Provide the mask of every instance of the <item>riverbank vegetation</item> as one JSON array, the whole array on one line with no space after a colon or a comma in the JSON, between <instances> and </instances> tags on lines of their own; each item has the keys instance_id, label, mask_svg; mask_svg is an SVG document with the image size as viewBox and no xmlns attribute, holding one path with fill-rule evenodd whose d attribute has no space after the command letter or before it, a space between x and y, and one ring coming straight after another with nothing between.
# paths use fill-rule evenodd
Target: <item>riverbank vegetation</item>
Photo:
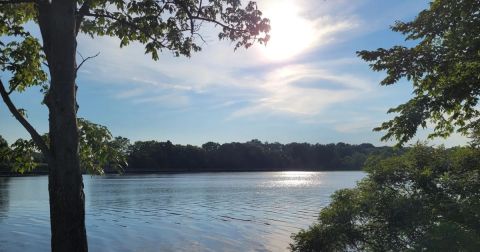
<instances>
[{"instance_id":1,"label":"riverbank vegetation","mask_svg":"<svg viewBox=\"0 0 480 252\"><path fill-rule=\"evenodd\" d=\"M386 77L381 81L381 85L394 85L404 78L413 84L413 97L407 102L389 110L395 117L375 129L387 131L383 139L395 139L400 145L406 143L416 135L418 129L431 125L432 131L429 137L446 137L455 132L472 137L471 146L449 149L428 147L420 144L402 155L385 159L372 157L366 164L367 177L359 183L356 188L337 191L332 197L332 203L321 210L317 222L308 229L293 235L292 251L480 251L480 141L480 112L478 106L480 87L480 2L468 0L435 0L412 21L408 22L397 21L391 30L403 34L406 40L416 44L412 47L398 45L387 49L381 48L371 51L358 52L359 57L371 63L372 70L386 72Z\"/></svg>"},{"instance_id":2,"label":"riverbank vegetation","mask_svg":"<svg viewBox=\"0 0 480 252\"><path fill-rule=\"evenodd\" d=\"M402 155L388 158L371 157L364 168L368 175L356 188L339 190L332 197L332 202L325 208L321 210L318 221L309 228L293 235L292 251L479 251L480 244L480 150L476 148L462 147L450 149L434 148L419 144Z\"/></svg>"},{"instance_id":3,"label":"riverbank vegetation","mask_svg":"<svg viewBox=\"0 0 480 252\"><path fill-rule=\"evenodd\" d=\"M390 147L376 147L370 144L353 145L344 143L328 144L291 143L287 144L261 142L256 139L243 143L234 142L221 144L212 142L205 143L200 147L189 145L175 145L169 141L165 142L148 141L144 142L137 142L132 145L128 157L129 164L127 171L133 172L138 171L189 171L193 172L206 171L252 171L305 170L311 171L332 170L360 170L368 156L374 153L386 155L392 155L395 151Z\"/></svg>"},{"instance_id":4,"label":"riverbank vegetation","mask_svg":"<svg viewBox=\"0 0 480 252\"><path fill-rule=\"evenodd\" d=\"M121 166L122 172L132 173L139 172L145 173L164 172L263 171L300 170L314 171L331 170L360 170L369 155L391 156L403 150L390 147L376 147L368 143L353 145L344 143L326 144L292 143L287 144L262 142L258 140L253 140L243 143L235 142L222 144L211 142L198 146L174 144L169 141L164 142L152 141L138 141L132 144L127 138L121 137L113 138L106 128L95 124L82 122L81 133L81 143L85 142L81 147L81 156L86 160L84 170L90 173L117 172L120 164L119 157L124 157L125 164ZM10 146L4 140L1 148L3 152L3 165L0 169L3 174L16 173L46 173L48 169L41 154L40 154L19 144L25 140L18 140ZM33 168L29 170L19 170L12 164L22 163L21 167L26 167L27 160ZM104 159L97 161L92 153L102 153Z\"/></svg>"}]
</instances>

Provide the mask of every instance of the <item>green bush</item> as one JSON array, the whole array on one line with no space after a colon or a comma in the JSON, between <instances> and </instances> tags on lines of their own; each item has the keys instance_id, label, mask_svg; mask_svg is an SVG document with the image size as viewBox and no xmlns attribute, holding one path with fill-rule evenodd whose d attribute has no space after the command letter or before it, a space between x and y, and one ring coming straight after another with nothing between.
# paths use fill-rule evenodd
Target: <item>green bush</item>
<instances>
[{"instance_id":1,"label":"green bush","mask_svg":"<svg viewBox=\"0 0 480 252\"><path fill-rule=\"evenodd\" d=\"M388 158L372 157L367 163L365 169L368 175L355 188L339 190L333 196L330 205L321 210L318 221L308 229L292 235L293 241L289 248L294 251L480 251L480 149L466 147L450 149L428 147L419 143L403 155Z\"/></svg>"}]
</instances>

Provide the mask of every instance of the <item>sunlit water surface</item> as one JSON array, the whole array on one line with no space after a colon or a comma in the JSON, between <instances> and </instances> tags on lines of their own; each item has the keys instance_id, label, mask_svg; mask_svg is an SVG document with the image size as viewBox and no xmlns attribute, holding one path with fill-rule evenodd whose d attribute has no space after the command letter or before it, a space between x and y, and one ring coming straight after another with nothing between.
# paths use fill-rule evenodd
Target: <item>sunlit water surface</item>
<instances>
[{"instance_id":1,"label":"sunlit water surface","mask_svg":"<svg viewBox=\"0 0 480 252\"><path fill-rule=\"evenodd\" d=\"M87 214L86 221L90 251L266 251L286 251L290 242L290 234L308 226L316 219L320 209L330 202L329 196L337 189L351 187L365 175L361 172L253 172L251 173L217 173L108 176L98 177L84 176ZM47 177L16 177L12 178L0 177L0 251L48 251L50 247L50 234Z\"/></svg>"}]
</instances>

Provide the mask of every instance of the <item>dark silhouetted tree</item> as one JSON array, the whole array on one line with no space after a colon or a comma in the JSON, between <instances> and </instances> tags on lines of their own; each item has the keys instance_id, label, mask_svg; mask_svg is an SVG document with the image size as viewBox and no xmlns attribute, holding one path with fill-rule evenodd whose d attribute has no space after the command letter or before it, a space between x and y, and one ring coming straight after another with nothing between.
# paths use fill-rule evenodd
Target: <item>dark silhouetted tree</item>
<instances>
[{"instance_id":1,"label":"dark silhouetted tree","mask_svg":"<svg viewBox=\"0 0 480 252\"><path fill-rule=\"evenodd\" d=\"M257 140L253 140L245 143L237 143L239 142L221 144L210 142L203 144L201 148L189 145L175 145L170 142L158 142L154 141L136 142L130 147L126 172L187 172L210 171L271 171L294 170L310 170L314 171L331 170L360 170L369 155L374 154L378 155L391 156L394 151L391 147L375 147L371 144L353 145L343 143L323 145L322 144L292 143L284 145L279 143L263 143Z\"/></svg>"}]
</instances>

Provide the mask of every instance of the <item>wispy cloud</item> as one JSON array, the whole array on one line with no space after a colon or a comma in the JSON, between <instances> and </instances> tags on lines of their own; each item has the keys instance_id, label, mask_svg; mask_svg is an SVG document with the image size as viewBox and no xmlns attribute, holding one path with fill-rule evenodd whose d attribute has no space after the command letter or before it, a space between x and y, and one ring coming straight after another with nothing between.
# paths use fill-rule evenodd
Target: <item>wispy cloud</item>
<instances>
[{"instance_id":1,"label":"wispy cloud","mask_svg":"<svg viewBox=\"0 0 480 252\"><path fill-rule=\"evenodd\" d=\"M373 129L381 124L381 121L367 116L362 116L360 117L348 118L348 120L340 122L338 122L333 125L333 129L340 133L356 133L372 131Z\"/></svg>"},{"instance_id":2,"label":"wispy cloud","mask_svg":"<svg viewBox=\"0 0 480 252\"><path fill-rule=\"evenodd\" d=\"M327 115L332 107L369 99L377 94L373 91L378 82L377 76L350 71L360 65L368 67L352 53L346 57L328 58L321 57L328 50L335 50L337 44L361 35L365 28L365 20L355 13L355 9L365 5L368 0L354 2L341 0L336 1L292 0L269 0L259 2L261 9L272 10L264 14L272 16L272 43L265 47L255 46L249 50L239 50L234 52L231 45L227 42L216 41L216 29L207 26L205 37L207 42L202 51L189 58L176 58L167 52L162 53L159 61L152 61L148 55L143 55L144 49L142 45L134 43L127 47L118 49L119 41L112 38L100 38L93 41L85 37L81 39L82 50L88 50L83 54L101 52L94 65L84 67L96 79L112 87L112 97L135 105L156 104L166 109L195 107L205 110L225 110L225 120L232 120L245 118L258 119L270 116L289 118L294 117L296 122L312 124L325 123L333 115ZM275 40L286 40L299 50L292 50L295 57L279 61L268 55L276 52L281 53L283 49L281 43L275 44ZM363 130L370 127L371 121L348 118L356 127L336 126L331 124L334 130L345 133ZM296 6L286 10L287 16L275 14L275 5L282 7L283 2L283 7ZM275 38L275 30L284 29L286 33L277 33ZM306 38L305 44L297 41Z\"/></svg>"},{"instance_id":3,"label":"wispy cloud","mask_svg":"<svg viewBox=\"0 0 480 252\"><path fill-rule=\"evenodd\" d=\"M145 97L138 97L131 100L135 104L152 104L161 105L168 108L183 108L189 105L190 104L190 100L187 96L180 94L175 94L169 93L171 94L161 95L156 95Z\"/></svg>"},{"instance_id":4,"label":"wispy cloud","mask_svg":"<svg viewBox=\"0 0 480 252\"><path fill-rule=\"evenodd\" d=\"M120 91L115 94L115 98L121 99L125 99L135 97L137 97L144 94L147 91L143 88L131 88L133 89L128 89L124 91Z\"/></svg>"},{"instance_id":5,"label":"wispy cloud","mask_svg":"<svg viewBox=\"0 0 480 252\"><path fill-rule=\"evenodd\" d=\"M144 139L168 137L188 143L209 140L226 141L256 137L271 141L285 140L371 142L378 141L382 133L372 133L371 129L392 117L386 114L387 109L407 101L411 94L411 85L404 82L387 88L377 86L384 74L371 72L367 64L354 55L357 50L387 47L404 42L401 36L396 36L387 28L396 20L409 20L428 5L428 1L362 0L258 0L259 9L264 10L265 15L272 18L272 42L266 47L257 44L248 50L241 49L234 52L232 43L217 40L218 27L204 23L202 34L207 43L202 45L203 50L189 58L175 57L168 51L163 52L159 61L153 61L142 45L135 43L120 49L118 39L106 37L91 39L87 36L79 36L78 51L86 57L100 52L99 56L83 65L79 72L79 103L85 116L103 123L124 135ZM31 120L35 119L35 110L41 97L29 98L22 101L31 113ZM19 135L15 121L5 135ZM465 142L464 137L454 136L454 142ZM10 116L0 111L0 117L9 120ZM144 126L140 132L138 126L150 124L150 132ZM426 132L420 130L418 137L424 139ZM194 132L204 127L203 131L186 135L185 131Z\"/></svg>"},{"instance_id":6,"label":"wispy cloud","mask_svg":"<svg viewBox=\"0 0 480 252\"><path fill-rule=\"evenodd\" d=\"M94 41L83 37L80 50L89 50L83 54L100 51L101 55L96 60L96 64L86 68L97 80L110 85L116 85L113 96L118 99L129 101L135 104L158 102L165 105L170 102L176 106L198 106L195 95L202 94L218 97L212 107L234 108L229 118L236 118L264 113L289 116L312 117L332 105L358 98L363 93L369 90L368 80L332 71L333 66L355 64L353 59L314 62L302 63L300 56L286 64L273 62L265 55L265 51L270 49L257 46L248 51L240 50L234 53L229 43L213 41L206 45L203 51L189 59L172 57L169 53L164 53L159 61L155 62L143 54L143 45L133 44L126 48L118 49L119 40L111 38L98 38ZM343 33L356 27L361 22L355 17L351 17L327 15L313 16L303 9L299 9L294 21L308 28L304 31L311 32L307 45L297 54L305 54L323 47L333 41L340 39ZM278 1L265 1L262 5L268 9L270 5L278 4ZM215 37L213 32L205 37ZM292 29L300 29L294 25ZM296 1L283 1L293 3Z\"/></svg>"},{"instance_id":7,"label":"wispy cloud","mask_svg":"<svg viewBox=\"0 0 480 252\"><path fill-rule=\"evenodd\" d=\"M340 103L344 103L362 97L371 90L371 81L354 76L335 73L329 70L312 65L289 65L267 73L263 82L258 88L263 95L260 99L251 102L250 106L237 110L232 114L232 118L262 114L284 114L292 116L308 118L317 115L330 106Z\"/></svg>"}]
</instances>

